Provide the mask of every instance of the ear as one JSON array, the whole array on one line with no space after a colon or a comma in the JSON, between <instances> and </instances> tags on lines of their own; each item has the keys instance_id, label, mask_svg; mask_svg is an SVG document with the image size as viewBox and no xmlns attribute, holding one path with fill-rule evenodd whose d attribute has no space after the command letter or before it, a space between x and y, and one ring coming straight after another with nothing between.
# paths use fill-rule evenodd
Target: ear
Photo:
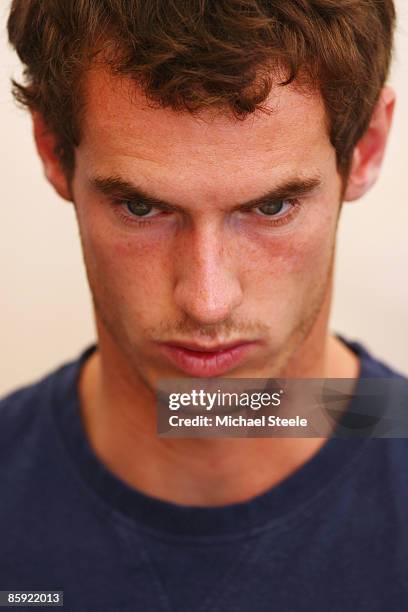
<instances>
[{"instance_id":1,"label":"ear","mask_svg":"<svg viewBox=\"0 0 408 612\"><path fill-rule=\"evenodd\" d=\"M383 159L391 126L395 104L395 94L392 88L387 86L382 91L380 97L373 114L369 127L364 135L357 144L354 150L351 171L347 183L344 199L346 201L353 201L362 197L375 183L379 175Z\"/></svg>"},{"instance_id":2,"label":"ear","mask_svg":"<svg viewBox=\"0 0 408 612\"><path fill-rule=\"evenodd\" d=\"M59 160L55 153L56 139L54 135L49 129L45 123L41 114L35 111L31 112L34 136L37 150L42 161L45 175L47 179L61 197L68 201L72 201L72 195L67 178L62 168Z\"/></svg>"}]
</instances>

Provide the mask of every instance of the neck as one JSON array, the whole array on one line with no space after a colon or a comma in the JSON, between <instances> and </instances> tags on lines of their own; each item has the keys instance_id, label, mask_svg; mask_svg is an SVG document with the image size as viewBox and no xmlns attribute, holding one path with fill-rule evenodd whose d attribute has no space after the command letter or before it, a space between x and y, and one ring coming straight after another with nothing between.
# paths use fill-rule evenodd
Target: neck
<instances>
[{"instance_id":1,"label":"neck","mask_svg":"<svg viewBox=\"0 0 408 612\"><path fill-rule=\"evenodd\" d=\"M90 443L97 457L118 477L129 485L144 493L164 500L187 505L214 506L240 502L260 494L289 476L312 457L326 442L326 438L192 438L158 438L156 434L155 406L153 393L146 387L139 389L136 396L126 382L126 377L114 376L101 357L101 351L96 353L88 360L83 369L79 388L83 422ZM320 358L300 377L333 378L357 378L359 370L358 358L337 339L327 336L320 351L314 351ZM297 360L303 361L310 350L303 346L302 354L298 355Z\"/></svg>"}]
</instances>

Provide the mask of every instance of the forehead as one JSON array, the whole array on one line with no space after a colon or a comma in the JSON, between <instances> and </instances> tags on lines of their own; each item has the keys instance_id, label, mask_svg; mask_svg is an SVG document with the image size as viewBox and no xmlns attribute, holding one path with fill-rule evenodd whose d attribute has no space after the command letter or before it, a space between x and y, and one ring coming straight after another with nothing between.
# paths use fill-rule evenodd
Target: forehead
<instances>
[{"instance_id":1,"label":"forehead","mask_svg":"<svg viewBox=\"0 0 408 612\"><path fill-rule=\"evenodd\" d=\"M293 85L274 88L264 105L271 112L251 114L243 121L237 121L231 114L206 111L197 116L167 108L152 108L139 87L132 79L113 76L104 68L94 68L88 74L84 83L86 105L83 119L81 149L89 164L99 171L107 170L119 172L128 166L153 175L159 168L162 177L171 176L177 171L179 177L189 179L191 174L205 167L208 180L225 180L228 172L239 170L242 181L266 170L270 176L297 173L302 174L306 169L322 171L321 165L334 155L329 139L326 115L320 95L310 92L302 93Z\"/></svg>"}]
</instances>

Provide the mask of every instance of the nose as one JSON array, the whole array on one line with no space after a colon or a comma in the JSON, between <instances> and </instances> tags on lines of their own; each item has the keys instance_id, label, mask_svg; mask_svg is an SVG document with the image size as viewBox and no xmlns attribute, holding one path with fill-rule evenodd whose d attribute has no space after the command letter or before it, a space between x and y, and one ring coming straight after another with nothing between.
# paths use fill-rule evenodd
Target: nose
<instances>
[{"instance_id":1,"label":"nose","mask_svg":"<svg viewBox=\"0 0 408 612\"><path fill-rule=\"evenodd\" d=\"M232 240L228 240L221 228L217 228L214 223L206 223L189 231L187 235L180 241L175 258L176 272L176 281L174 293L174 298L177 305L187 315L197 323L204 325L213 325L228 320L235 309L241 304L243 296L242 289L236 271L238 263L234 251Z\"/></svg>"}]
</instances>

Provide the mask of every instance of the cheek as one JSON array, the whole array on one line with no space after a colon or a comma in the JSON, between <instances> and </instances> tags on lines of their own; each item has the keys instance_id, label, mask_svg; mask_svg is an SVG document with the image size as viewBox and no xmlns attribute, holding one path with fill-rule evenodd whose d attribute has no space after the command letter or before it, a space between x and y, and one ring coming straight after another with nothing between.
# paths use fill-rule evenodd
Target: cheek
<instances>
[{"instance_id":1,"label":"cheek","mask_svg":"<svg viewBox=\"0 0 408 612\"><path fill-rule=\"evenodd\" d=\"M108 305L110 309L123 314L133 312L142 320L165 303L170 274L168 269L170 260L165 247L166 243L160 236L138 237L134 233L118 232L102 219L94 218L80 218L80 227L85 261L92 292L99 302Z\"/></svg>"},{"instance_id":2,"label":"cheek","mask_svg":"<svg viewBox=\"0 0 408 612\"><path fill-rule=\"evenodd\" d=\"M308 278L316 278L329 264L334 245L335 225L332 219L327 219L325 223L316 223L310 224L301 231L279 236L272 236L258 235L256 240L247 241L241 250L246 254L244 267L248 272L264 278L269 278L271 283L290 284L294 282L298 285L304 284Z\"/></svg>"},{"instance_id":3,"label":"cheek","mask_svg":"<svg viewBox=\"0 0 408 612\"><path fill-rule=\"evenodd\" d=\"M243 276L249 316L254 316L267 320L280 321L282 326L293 326L296 321L308 316L320 303L326 289L334 250L336 227L336 212L332 204L331 208L317 207L304 223L299 225L295 231L277 236L257 235L246 239L245 244L241 244L241 252L246 254L242 264Z\"/></svg>"}]
</instances>

